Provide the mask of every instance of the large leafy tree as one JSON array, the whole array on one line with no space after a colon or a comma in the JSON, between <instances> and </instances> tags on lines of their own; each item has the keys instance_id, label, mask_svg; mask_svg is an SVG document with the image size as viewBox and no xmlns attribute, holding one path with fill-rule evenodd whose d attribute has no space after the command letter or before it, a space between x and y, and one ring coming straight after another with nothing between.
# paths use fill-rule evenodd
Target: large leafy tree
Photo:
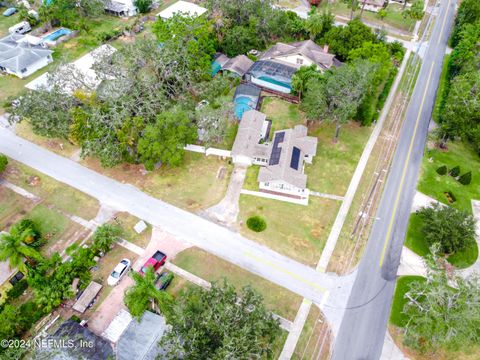
<instances>
[{"instance_id":1,"label":"large leafy tree","mask_svg":"<svg viewBox=\"0 0 480 360\"><path fill-rule=\"evenodd\" d=\"M457 14L451 40L453 47L457 47L456 46L460 40L460 34L466 25L470 24L474 24L480 21L480 2L476 0L463 0L460 5Z\"/></svg>"},{"instance_id":2,"label":"large leafy tree","mask_svg":"<svg viewBox=\"0 0 480 360\"><path fill-rule=\"evenodd\" d=\"M356 19L349 22L348 25L344 26L333 27L324 37L324 42L329 45L332 52L342 61L347 60L351 50L359 48L366 42L376 43L379 41L376 36L369 27L363 24L360 20Z\"/></svg>"},{"instance_id":3,"label":"large leafy tree","mask_svg":"<svg viewBox=\"0 0 480 360\"><path fill-rule=\"evenodd\" d=\"M196 359L239 359L272 358L273 344L280 333L280 328L278 323L264 307L262 297L250 287L246 287L238 294L233 286L225 282L221 285L214 283L209 291L201 288L189 288L185 294L177 300L171 315L168 319L172 329L162 340L162 344L165 348L170 350L166 358L173 359L181 358Z\"/></svg>"},{"instance_id":4,"label":"large leafy tree","mask_svg":"<svg viewBox=\"0 0 480 360\"><path fill-rule=\"evenodd\" d=\"M465 279L458 276L449 277L441 263L438 253L438 248L432 247L433 256L427 260L427 280L413 282L405 295L407 302L403 310L408 320L405 329L404 341L406 345L422 351L429 351L442 349L453 350L465 349L476 344L480 341L480 334L478 330L480 326L480 280L476 274Z\"/></svg>"},{"instance_id":5,"label":"large leafy tree","mask_svg":"<svg viewBox=\"0 0 480 360\"><path fill-rule=\"evenodd\" d=\"M166 47L172 51L177 53L176 60L181 62L182 66L204 79L210 75L211 58L215 52L215 43L213 31L213 23L206 17L191 17L180 14L176 14L171 18L166 20L158 19L153 27L153 31L162 47Z\"/></svg>"},{"instance_id":6,"label":"large leafy tree","mask_svg":"<svg viewBox=\"0 0 480 360\"><path fill-rule=\"evenodd\" d=\"M160 162L172 166L177 166L181 163L184 153L184 146L195 141L197 137L197 131L195 126L193 125L185 112L180 110L162 112L158 115L155 124L147 126L142 137L139 141L138 148L140 159L148 170L153 170L156 163Z\"/></svg>"},{"instance_id":7,"label":"large leafy tree","mask_svg":"<svg viewBox=\"0 0 480 360\"><path fill-rule=\"evenodd\" d=\"M463 250L468 245L475 241L475 221L473 217L452 207L436 204L431 207L424 207L419 210L418 214L423 221L422 233L430 246L436 243L440 244L441 251L446 254L451 254L457 251Z\"/></svg>"},{"instance_id":8,"label":"large leafy tree","mask_svg":"<svg viewBox=\"0 0 480 360\"><path fill-rule=\"evenodd\" d=\"M365 60L360 60L352 64L347 64L325 74L323 78L308 83L302 106L309 120L314 120L318 121L322 120L334 123L336 127L334 138L334 142L338 141L339 134L341 125L349 121L356 113L365 96L370 90L376 66Z\"/></svg>"},{"instance_id":9,"label":"large leafy tree","mask_svg":"<svg viewBox=\"0 0 480 360\"><path fill-rule=\"evenodd\" d=\"M308 82L315 79L319 79L321 76L320 72L318 72L315 64L308 66L302 66L296 71L292 77L291 85L293 90L301 97L307 89Z\"/></svg>"},{"instance_id":10,"label":"large leafy tree","mask_svg":"<svg viewBox=\"0 0 480 360\"><path fill-rule=\"evenodd\" d=\"M135 0L134 3L140 13L148 13L152 5L153 1L154 0Z\"/></svg>"},{"instance_id":11,"label":"large leafy tree","mask_svg":"<svg viewBox=\"0 0 480 360\"><path fill-rule=\"evenodd\" d=\"M8 233L0 234L0 261L8 261L11 269L18 267L21 271L26 271L26 267L24 263L25 258L30 264L43 258L38 251L24 242L28 237L36 236L35 230L29 227L25 228L14 224Z\"/></svg>"},{"instance_id":12,"label":"large leafy tree","mask_svg":"<svg viewBox=\"0 0 480 360\"><path fill-rule=\"evenodd\" d=\"M442 128L449 136L460 136L470 140L480 153L480 74L476 71L457 76L452 82L446 100L442 117Z\"/></svg>"},{"instance_id":13,"label":"large leafy tree","mask_svg":"<svg viewBox=\"0 0 480 360\"><path fill-rule=\"evenodd\" d=\"M136 272L132 272L131 275L135 282L134 286L127 290L124 300L131 314L138 319L141 319L142 315L150 308L155 311L158 310L164 315L168 317L172 308L173 300L172 296L167 292L159 290L155 287L156 275L153 267L149 267L143 276Z\"/></svg>"},{"instance_id":14,"label":"large leafy tree","mask_svg":"<svg viewBox=\"0 0 480 360\"><path fill-rule=\"evenodd\" d=\"M334 19L334 15L330 13L325 12L322 14L316 12L308 17L305 23L305 28L309 34L311 41L321 37L326 33L333 27Z\"/></svg>"},{"instance_id":15,"label":"large leafy tree","mask_svg":"<svg viewBox=\"0 0 480 360\"><path fill-rule=\"evenodd\" d=\"M403 11L403 15L405 18L408 17L412 19L417 21L422 19L424 15L424 1L422 0L415 0L412 4L410 8L406 9Z\"/></svg>"}]
</instances>

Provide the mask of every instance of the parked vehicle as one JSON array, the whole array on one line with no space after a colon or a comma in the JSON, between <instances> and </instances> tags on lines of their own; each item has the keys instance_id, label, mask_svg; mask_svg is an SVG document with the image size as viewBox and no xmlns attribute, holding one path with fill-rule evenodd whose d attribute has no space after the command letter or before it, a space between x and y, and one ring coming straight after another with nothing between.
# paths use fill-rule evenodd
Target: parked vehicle
<instances>
[{"instance_id":1,"label":"parked vehicle","mask_svg":"<svg viewBox=\"0 0 480 360\"><path fill-rule=\"evenodd\" d=\"M173 274L169 272L163 272L157 276L155 283L155 287L159 290L165 290L169 285L173 279Z\"/></svg>"},{"instance_id":2,"label":"parked vehicle","mask_svg":"<svg viewBox=\"0 0 480 360\"><path fill-rule=\"evenodd\" d=\"M116 266L110 275L107 280L107 284L110 286L114 286L118 284L121 279L128 271L131 265L131 263L129 259L122 259Z\"/></svg>"},{"instance_id":3,"label":"parked vehicle","mask_svg":"<svg viewBox=\"0 0 480 360\"><path fill-rule=\"evenodd\" d=\"M31 31L31 27L28 21L23 21L19 23L14 25L8 29L9 33L12 34L16 33L20 34L24 34L30 31Z\"/></svg>"},{"instance_id":4,"label":"parked vehicle","mask_svg":"<svg viewBox=\"0 0 480 360\"><path fill-rule=\"evenodd\" d=\"M11 7L7 9L3 12L3 16L9 17L10 16L14 14L15 12L16 14L17 9L15 7Z\"/></svg>"},{"instance_id":5,"label":"parked vehicle","mask_svg":"<svg viewBox=\"0 0 480 360\"><path fill-rule=\"evenodd\" d=\"M165 262L167 258L165 254L160 251L156 251L155 254L146 261L139 271L141 275L145 274L149 266L153 267L154 271L157 271Z\"/></svg>"}]
</instances>

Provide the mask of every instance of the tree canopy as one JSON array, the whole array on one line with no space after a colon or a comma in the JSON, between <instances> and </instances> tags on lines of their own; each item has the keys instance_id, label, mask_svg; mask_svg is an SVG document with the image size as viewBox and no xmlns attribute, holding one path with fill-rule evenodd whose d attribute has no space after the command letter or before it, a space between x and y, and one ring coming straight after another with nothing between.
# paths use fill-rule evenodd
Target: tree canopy
<instances>
[{"instance_id":1,"label":"tree canopy","mask_svg":"<svg viewBox=\"0 0 480 360\"><path fill-rule=\"evenodd\" d=\"M150 266L143 276L136 272L131 272L131 275L135 283L134 286L128 289L125 296L124 301L131 314L138 319L141 319L144 313L149 308L154 311L159 310L163 315L168 317L171 310L173 299L169 293L159 290L155 287L156 275L152 267Z\"/></svg>"},{"instance_id":2,"label":"tree canopy","mask_svg":"<svg viewBox=\"0 0 480 360\"><path fill-rule=\"evenodd\" d=\"M424 207L417 212L423 221L422 233L430 246L437 243L440 244L441 251L445 254L451 254L457 251L463 250L469 244L475 241L475 221L473 217L452 207L435 204L431 207Z\"/></svg>"},{"instance_id":3,"label":"tree canopy","mask_svg":"<svg viewBox=\"0 0 480 360\"><path fill-rule=\"evenodd\" d=\"M465 350L471 346L477 345L480 340L480 334L478 330L480 326L480 307L476 305L480 302L480 280L476 274L465 279L459 276L449 277L437 255L437 251L435 247L431 249L434 256L427 259L427 281L414 281L405 295L407 302L403 310L408 319L405 329L404 343L413 348L423 351L429 351L442 349L453 350Z\"/></svg>"},{"instance_id":4,"label":"tree canopy","mask_svg":"<svg viewBox=\"0 0 480 360\"><path fill-rule=\"evenodd\" d=\"M199 287L190 287L183 296L177 299L168 322L173 327L161 341L161 344L170 351L166 358L177 359L180 353L182 358L195 359L238 359L271 358L273 344L280 333L280 328L278 322L264 307L262 297L250 287L246 287L238 294L233 286L225 282L221 284L212 284L211 290L206 290Z\"/></svg>"}]
</instances>

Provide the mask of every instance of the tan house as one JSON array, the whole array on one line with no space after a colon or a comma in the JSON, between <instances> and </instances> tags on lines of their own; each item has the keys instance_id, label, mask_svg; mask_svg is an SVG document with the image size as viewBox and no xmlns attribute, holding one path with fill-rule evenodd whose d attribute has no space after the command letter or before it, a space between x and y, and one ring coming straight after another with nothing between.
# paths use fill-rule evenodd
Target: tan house
<instances>
[{"instance_id":1,"label":"tan house","mask_svg":"<svg viewBox=\"0 0 480 360\"><path fill-rule=\"evenodd\" d=\"M318 70L323 71L329 69L333 66L339 66L340 62L335 57L335 55L328 52L328 46L321 47L311 40L306 40L304 41L287 44L283 43L278 43L261 55L260 60L273 60L282 62L298 68L301 66L308 66L315 64Z\"/></svg>"},{"instance_id":2,"label":"tan house","mask_svg":"<svg viewBox=\"0 0 480 360\"><path fill-rule=\"evenodd\" d=\"M387 1L385 0L360 0L360 5L363 9L368 11L377 12L383 8L387 5Z\"/></svg>"}]
</instances>

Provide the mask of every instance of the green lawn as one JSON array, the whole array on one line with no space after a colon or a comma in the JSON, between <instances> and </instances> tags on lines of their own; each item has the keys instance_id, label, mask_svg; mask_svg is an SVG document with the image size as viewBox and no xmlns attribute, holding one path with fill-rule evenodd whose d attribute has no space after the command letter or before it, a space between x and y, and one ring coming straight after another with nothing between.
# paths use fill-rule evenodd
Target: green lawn
<instances>
[{"instance_id":1,"label":"green lawn","mask_svg":"<svg viewBox=\"0 0 480 360\"><path fill-rule=\"evenodd\" d=\"M318 261L336 215L340 206L340 202L311 196L308 206L299 205L276 200L261 198L249 195L240 195L240 204L239 222L240 232L245 236L261 243L280 253L314 267ZM253 215L258 215L264 218L267 224L266 230L259 233L254 232L246 227L246 220Z\"/></svg>"},{"instance_id":2,"label":"green lawn","mask_svg":"<svg viewBox=\"0 0 480 360\"><path fill-rule=\"evenodd\" d=\"M257 180L260 169L260 166L254 165L248 167L247 170L243 188L248 190L257 191L259 190L259 185Z\"/></svg>"},{"instance_id":3,"label":"green lawn","mask_svg":"<svg viewBox=\"0 0 480 360\"><path fill-rule=\"evenodd\" d=\"M373 127L363 127L354 121L342 126L339 141L334 144L335 125L326 123L314 124L309 127L309 135L318 137L317 153L311 165L306 164L305 171L308 177L307 187L311 190L343 196L347 189L349 183ZM299 124L307 125L304 113L299 110L299 105L290 103L274 97L268 97L263 100L261 109L272 122L271 136L274 131L293 127ZM248 176L253 176L255 170L250 170L247 174L247 186L252 185Z\"/></svg>"},{"instance_id":4,"label":"green lawn","mask_svg":"<svg viewBox=\"0 0 480 360\"><path fill-rule=\"evenodd\" d=\"M456 208L467 212L472 213L471 199L480 199L480 159L478 155L469 144L458 141L456 142L447 142L448 151L436 149L426 151L423 161L420 179L418 185L418 190L423 193L432 197L441 202L448 204L449 203L444 193L448 191L453 193L457 200L450 205ZM459 164L461 170L461 174L470 171L472 172L472 182L468 185L463 185L449 175L440 176L436 171L439 167L445 165L450 169Z\"/></svg>"},{"instance_id":5,"label":"green lawn","mask_svg":"<svg viewBox=\"0 0 480 360\"><path fill-rule=\"evenodd\" d=\"M38 196L48 203L53 205L58 209L66 213L79 216L87 220L93 219L96 215L99 208L99 204L97 200L52 178L13 160L8 160L10 162L5 175L5 179L26 190Z\"/></svg>"},{"instance_id":6,"label":"green lawn","mask_svg":"<svg viewBox=\"0 0 480 360\"><path fill-rule=\"evenodd\" d=\"M0 7L0 37L4 37L4 36L8 35L8 31L9 27L10 27L22 21L22 20L19 16L18 12L8 17L1 15L8 8L6 7Z\"/></svg>"},{"instance_id":7,"label":"green lawn","mask_svg":"<svg viewBox=\"0 0 480 360\"><path fill-rule=\"evenodd\" d=\"M435 104L433 113L432 117L437 123L440 119L440 109L444 96L446 95L445 92L448 85L448 67L450 55L446 54L444 58L443 63L442 71L437 92Z\"/></svg>"},{"instance_id":8,"label":"green lawn","mask_svg":"<svg viewBox=\"0 0 480 360\"><path fill-rule=\"evenodd\" d=\"M304 114L299 110L299 106L285 101L275 97L265 97L262 102L260 111L266 114L267 118L272 121L272 127L270 133L270 138L272 138L274 131L291 128L298 124L306 124Z\"/></svg>"},{"instance_id":9,"label":"green lawn","mask_svg":"<svg viewBox=\"0 0 480 360\"><path fill-rule=\"evenodd\" d=\"M0 185L0 232L20 219L22 215L33 205L31 201L17 194L11 190Z\"/></svg>"},{"instance_id":10,"label":"green lawn","mask_svg":"<svg viewBox=\"0 0 480 360\"><path fill-rule=\"evenodd\" d=\"M197 248L189 248L178 254L172 262L178 266L210 282L222 280L224 277L239 289L245 286L250 285L263 296L266 307L272 311L292 321L293 321L303 298L283 288L217 257Z\"/></svg>"},{"instance_id":11,"label":"green lawn","mask_svg":"<svg viewBox=\"0 0 480 360\"><path fill-rule=\"evenodd\" d=\"M421 232L422 224L422 220L418 214L411 214L405 245L406 246L418 255L423 256L430 254L429 246ZM478 247L476 242L473 242L463 250L447 257L447 259L451 264L460 269L469 267L475 262L478 256Z\"/></svg>"},{"instance_id":12,"label":"green lawn","mask_svg":"<svg viewBox=\"0 0 480 360\"><path fill-rule=\"evenodd\" d=\"M149 224L147 224L147 229L140 234L136 233L134 226L141 220L126 212L121 212L123 213L116 214L116 219L111 221L112 224L119 225L122 229L122 237L126 240L135 244L143 248L147 246L151 238L152 232L152 226Z\"/></svg>"},{"instance_id":13,"label":"green lawn","mask_svg":"<svg viewBox=\"0 0 480 360\"><path fill-rule=\"evenodd\" d=\"M142 166L137 165L125 164L112 168L102 168L98 160L90 158L83 160L82 164L98 172L120 181L134 185L153 196L190 211L196 211L210 207L219 202L225 194L233 167L230 163L215 156L206 156L202 154L190 152L185 152L185 159L183 164L175 168L164 166L152 172L144 174Z\"/></svg>"},{"instance_id":14,"label":"green lawn","mask_svg":"<svg viewBox=\"0 0 480 360\"><path fill-rule=\"evenodd\" d=\"M346 192L351 179L373 127L364 127L355 122L351 122L341 127L339 140L336 144L332 141L336 127L332 124L323 123L314 127L309 131L309 135L318 137L317 153L313 160L313 164L305 166L305 173L308 175L307 186L310 190L343 196Z\"/></svg>"},{"instance_id":15,"label":"green lawn","mask_svg":"<svg viewBox=\"0 0 480 360\"><path fill-rule=\"evenodd\" d=\"M46 206L41 204L32 209L25 217L35 222L39 228L42 235L47 241L46 244L42 246L42 254L49 255L55 252L60 252L66 248L71 237L78 235L84 229L78 224L73 222L62 214Z\"/></svg>"},{"instance_id":16,"label":"green lawn","mask_svg":"<svg viewBox=\"0 0 480 360\"><path fill-rule=\"evenodd\" d=\"M306 321L300 336L293 355L292 360L313 359L318 359L320 347L318 343L319 337L324 335L324 326L325 322L320 311L316 305L312 305ZM324 344L323 350L327 350L331 339L327 339Z\"/></svg>"},{"instance_id":17,"label":"green lawn","mask_svg":"<svg viewBox=\"0 0 480 360\"><path fill-rule=\"evenodd\" d=\"M396 286L391 309L390 318L390 323L391 323L399 327L405 326L408 319L403 312L404 307L408 300L404 298L405 293L408 291L411 283L417 281L426 281L426 279L420 276L402 276L397 279Z\"/></svg>"},{"instance_id":18,"label":"green lawn","mask_svg":"<svg viewBox=\"0 0 480 360\"><path fill-rule=\"evenodd\" d=\"M402 11L402 5L391 3L386 8L387 14L383 21L378 15L378 13L368 11L364 11L361 18L370 23L378 25L386 25L404 31L412 32L416 21L409 18L403 18ZM345 3L340 0L335 0L331 4L327 1L322 1L321 5L319 5L319 10L324 11L329 10L335 15L350 18L351 11ZM361 12L360 6L355 12L354 16L360 16Z\"/></svg>"}]
</instances>

